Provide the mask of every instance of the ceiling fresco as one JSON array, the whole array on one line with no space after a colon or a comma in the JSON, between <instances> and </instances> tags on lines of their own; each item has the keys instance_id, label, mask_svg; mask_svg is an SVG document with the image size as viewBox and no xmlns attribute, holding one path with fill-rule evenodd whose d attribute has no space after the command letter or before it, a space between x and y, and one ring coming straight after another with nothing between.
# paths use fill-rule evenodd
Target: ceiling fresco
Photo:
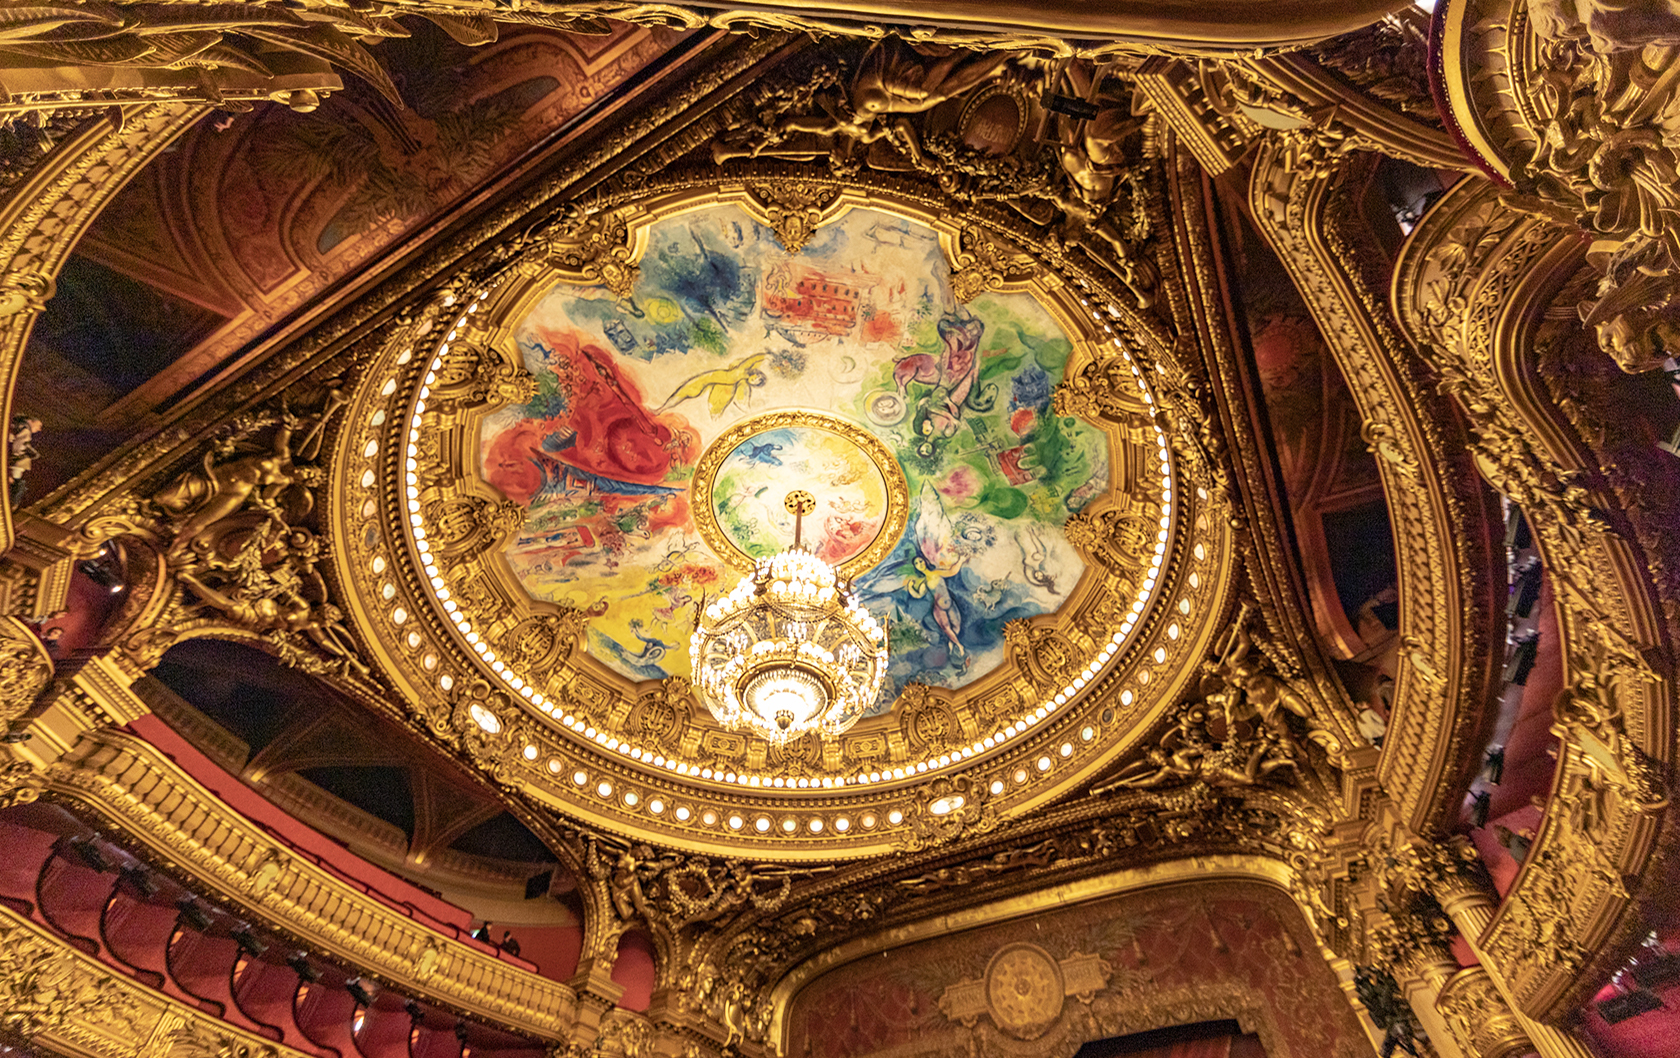
<instances>
[{"instance_id":1,"label":"ceiling fresco","mask_svg":"<svg viewBox=\"0 0 1680 1058\"><path fill-rule=\"evenodd\" d=\"M414 696L424 723L515 748L516 770L555 806L610 827L654 828L662 841L729 855L744 841L781 860L835 860L998 822L1105 766L1197 672L1183 659L1208 649L1229 577L1226 523L1207 514L1208 490L1181 483L1131 349L1153 349L1159 337L1089 281L1043 264L986 280L976 273L971 231L887 190L841 185L822 188L796 225L763 197L810 193L807 185L693 183L678 175L615 191L530 229L491 270L467 274L392 327L343 410L334 468L351 492L332 512L355 622ZM853 581L866 609L889 630L893 669L872 711L845 734L774 745L718 723L685 675L697 607L736 584L754 558L793 542L785 494L798 487L816 496L798 531ZM1098 682L1119 696L1099 700L1079 692Z\"/></svg>"},{"instance_id":2,"label":"ceiling fresco","mask_svg":"<svg viewBox=\"0 0 1680 1058\"><path fill-rule=\"evenodd\" d=\"M481 473L491 488L525 508L524 524L504 550L519 581L534 599L600 611L589 626L589 652L634 681L689 674L687 643L697 603L732 587L744 563L790 545L794 526L781 501L795 487L813 491L819 504L803 532L818 553L855 576L864 602L887 626L892 660L882 708L911 680L956 689L995 669L1005 656L1004 623L1054 612L1067 600L1084 567L1060 527L1109 487L1108 441L1100 429L1050 410L1051 391L1062 379L1073 345L1056 320L1029 292L995 293L961 305L952 293L951 272L934 229L875 209L855 208L824 228L796 255L737 205L717 204L653 224L632 294L620 300L604 286L557 285L515 328L519 355L538 385L532 400L487 415L481 429Z\"/></svg>"}]
</instances>

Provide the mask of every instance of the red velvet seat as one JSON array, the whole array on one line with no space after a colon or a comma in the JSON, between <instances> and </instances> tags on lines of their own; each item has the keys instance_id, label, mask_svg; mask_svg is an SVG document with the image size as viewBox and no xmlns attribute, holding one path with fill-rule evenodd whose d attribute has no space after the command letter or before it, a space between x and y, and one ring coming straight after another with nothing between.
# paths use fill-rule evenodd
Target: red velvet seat
<instances>
[{"instance_id":1,"label":"red velvet seat","mask_svg":"<svg viewBox=\"0 0 1680 1058\"><path fill-rule=\"evenodd\" d=\"M141 898L126 885L118 884L107 904L101 926L101 934L111 958L130 969L139 981L181 998L187 998L168 978L167 950L178 921L178 910L173 906Z\"/></svg>"},{"instance_id":2,"label":"red velvet seat","mask_svg":"<svg viewBox=\"0 0 1680 1058\"><path fill-rule=\"evenodd\" d=\"M114 871L101 871L89 866L62 845L47 862L37 879L36 902L42 918L72 944L89 955L98 956L103 952L100 937L100 922L118 876Z\"/></svg>"}]
</instances>

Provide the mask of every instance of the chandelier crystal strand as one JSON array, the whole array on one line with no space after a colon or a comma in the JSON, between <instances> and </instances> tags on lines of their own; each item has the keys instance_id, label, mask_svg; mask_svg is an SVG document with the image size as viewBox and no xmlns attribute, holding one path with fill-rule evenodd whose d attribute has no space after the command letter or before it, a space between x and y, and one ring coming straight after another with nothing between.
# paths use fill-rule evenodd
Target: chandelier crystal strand
<instances>
[{"instance_id":1,"label":"chandelier crystal strand","mask_svg":"<svg viewBox=\"0 0 1680 1058\"><path fill-rule=\"evenodd\" d=\"M809 492L790 492L785 505L797 518L794 547L756 562L754 569L727 594L704 607L691 638L691 658L696 685L719 722L732 729L745 728L773 743L784 743L814 730L832 736L848 730L876 700L885 676L887 653L885 633L833 567L804 549L800 541L801 519L816 506Z\"/></svg>"}]
</instances>

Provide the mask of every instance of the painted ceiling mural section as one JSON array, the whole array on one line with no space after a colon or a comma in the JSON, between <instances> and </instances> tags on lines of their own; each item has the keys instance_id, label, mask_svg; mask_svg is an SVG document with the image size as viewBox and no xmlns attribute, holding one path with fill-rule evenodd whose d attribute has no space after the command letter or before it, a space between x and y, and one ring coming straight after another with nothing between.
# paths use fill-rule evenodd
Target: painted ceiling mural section
<instances>
[{"instance_id":1,"label":"painted ceiling mural section","mask_svg":"<svg viewBox=\"0 0 1680 1058\"><path fill-rule=\"evenodd\" d=\"M397 106L356 78L308 114L270 105L242 114L214 114L192 129L120 194L80 243L25 360L22 411L40 416L53 443L37 471L37 489L48 488L85 465L179 392L214 373L230 356L325 289L452 206L494 173L665 53L680 36L674 31L618 25L599 36L511 26L498 42L471 48L455 42L429 22L410 20L407 37L382 41L378 51L406 105Z\"/></svg>"},{"instance_id":2,"label":"painted ceiling mural section","mask_svg":"<svg viewBox=\"0 0 1680 1058\"><path fill-rule=\"evenodd\" d=\"M533 400L488 416L481 429L483 473L489 485L527 509L526 523L507 548L511 568L535 599L601 610L590 629L590 652L635 680L689 674L687 645L697 603L732 587L745 563L791 544L794 526L781 501L793 487L811 490L819 502L803 531L819 554L854 574L867 606L887 624L892 658L885 703L909 680L956 688L995 668L1004 657L1003 623L1057 610L1079 579L1082 561L1060 531L1067 518L1109 488L1107 440L1099 430L1049 409L1073 345L1049 312L1029 293L993 293L961 306L951 292L949 267L933 230L878 210L853 208L794 255L738 207L720 204L662 221L651 229L633 295L620 301L601 287L557 286L516 331L520 354L539 384ZM709 494L697 496L690 482L715 445L706 479ZM887 539L892 503L907 504L896 539ZM813 411L829 426L801 425Z\"/></svg>"}]
</instances>

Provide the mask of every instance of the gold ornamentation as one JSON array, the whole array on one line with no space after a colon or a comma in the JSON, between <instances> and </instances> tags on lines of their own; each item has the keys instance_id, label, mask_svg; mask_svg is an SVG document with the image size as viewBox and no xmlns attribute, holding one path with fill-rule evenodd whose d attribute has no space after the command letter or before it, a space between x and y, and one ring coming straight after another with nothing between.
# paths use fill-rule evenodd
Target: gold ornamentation
<instances>
[{"instance_id":1,"label":"gold ornamentation","mask_svg":"<svg viewBox=\"0 0 1680 1058\"><path fill-rule=\"evenodd\" d=\"M58 143L6 196L0 229L0 380L12 380L35 318L53 289L54 281L70 251L110 199L141 168L205 111L201 107L149 105L126 110L120 126L104 120L90 122ZM0 553L10 549L12 542L10 503L0 504ZM0 400L0 420L11 422L12 381L5 381Z\"/></svg>"},{"instance_id":2,"label":"gold ornamentation","mask_svg":"<svg viewBox=\"0 0 1680 1058\"><path fill-rule=\"evenodd\" d=\"M460 562L470 561L499 546L524 523L525 511L520 505L504 500L494 501L474 496L454 496L430 501L423 509L431 532L432 547L440 556Z\"/></svg>"},{"instance_id":3,"label":"gold ornamentation","mask_svg":"<svg viewBox=\"0 0 1680 1058\"><path fill-rule=\"evenodd\" d=\"M1032 258L979 228L971 227L962 232L959 251L955 254L951 283L953 294L960 303L967 303L984 293L1002 290L1007 283L1031 272L1036 267Z\"/></svg>"},{"instance_id":4,"label":"gold ornamentation","mask_svg":"<svg viewBox=\"0 0 1680 1058\"><path fill-rule=\"evenodd\" d=\"M1061 1014L1066 996L1060 967L1041 949L1031 944L1016 944L996 952L987 967L985 982L988 1013L1001 1030L1020 1039L1033 1039L1043 1034Z\"/></svg>"},{"instance_id":5,"label":"gold ornamentation","mask_svg":"<svg viewBox=\"0 0 1680 1058\"><path fill-rule=\"evenodd\" d=\"M1436 1006L1464 1053L1475 1058L1515 1058L1532 1053L1535 1049L1520 1021L1513 1014L1485 968L1477 966L1458 971L1446 982L1436 1000Z\"/></svg>"},{"instance_id":6,"label":"gold ornamentation","mask_svg":"<svg viewBox=\"0 0 1680 1058\"><path fill-rule=\"evenodd\" d=\"M763 183L750 181L748 189L758 207L766 217L779 242L791 254L798 254L815 234L829 208L838 199L838 188L809 181L792 180Z\"/></svg>"},{"instance_id":7,"label":"gold ornamentation","mask_svg":"<svg viewBox=\"0 0 1680 1058\"><path fill-rule=\"evenodd\" d=\"M1014 657L1021 670L1040 687L1058 686L1066 683L1078 667L1081 654L1067 636L1055 627L1035 623L1028 619L1017 619L1005 623L1004 640L1011 646Z\"/></svg>"},{"instance_id":8,"label":"gold ornamentation","mask_svg":"<svg viewBox=\"0 0 1680 1058\"><path fill-rule=\"evenodd\" d=\"M67 947L44 939L13 919L10 910L0 910L0 1029L27 1039L42 1034L52 1035L86 1025L98 1025L105 1034L135 1038L141 1013L130 988L109 974L90 972Z\"/></svg>"},{"instance_id":9,"label":"gold ornamentation","mask_svg":"<svg viewBox=\"0 0 1680 1058\"><path fill-rule=\"evenodd\" d=\"M463 337L450 344L450 352L431 387L432 395L428 406L442 410L451 410L455 407L470 408L487 404L495 407L528 402L537 392L536 378L521 365L510 363L496 352Z\"/></svg>"},{"instance_id":10,"label":"gold ornamentation","mask_svg":"<svg viewBox=\"0 0 1680 1058\"><path fill-rule=\"evenodd\" d=\"M1004 1033L1018 1040L1039 1040L1062 1018L1069 997L1088 1003L1094 994L1107 988L1114 969L1100 957L1075 953L1058 960L1037 945L1016 942L999 949L992 956L981 979L960 981L947 987L939 998L939 1010L949 1019L973 1028L983 1013Z\"/></svg>"},{"instance_id":11,"label":"gold ornamentation","mask_svg":"<svg viewBox=\"0 0 1680 1058\"><path fill-rule=\"evenodd\" d=\"M581 282L604 286L617 298L626 299L632 296L640 268L634 259L625 217L620 212L568 205L550 225L532 237L546 252L547 263ZM527 258L534 263L538 258Z\"/></svg>"},{"instance_id":12,"label":"gold ornamentation","mask_svg":"<svg viewBox=\"0 0 1680 1058\"><path fill-rule=\"evenodd\" d=\"M907 820L910 833L902 847L910 851L988 833L996 829L1001 821L984 783L970 776L959 775L951 778L941 777L917 790L912 799L914 807Z\"/></svg>"},{"instance_id":13,"label":"gold ornamentation","mask_svg":"<svg viewBox=\"0 0 1680 1058\"><path fill-rule=\"evenodd\" d=\"M1112 781L1091 791L1100 797L1122 789L1144 789L1197 782L1212 787L1245 787L1257 785L1277 771L1297 769L1294 746L1281 742L1268 730L1245 736L1227 731L1222 739L1214 739L1210 722L1219 715L1201 703L1190 703L1179 710L1174 724L1142 758L1125 766Z\"/></svg>"},{"instance_id":14,"label":"gold ornamentation","mask_svg":"<svg viewBox=\"0 0 1680 1058\"><path fill-rule=\"evenodd\" d=\"M97 537L128 533L161 543L167 575L232 625L267 638L283 656L298 664L312 664L309 652L300 648L300 638L331 659L326 666L348 672L367 673L319 568L323 559L320 538L304 524L314 509L314 488L324 481L324 469L315 464L327 423L345 403L341 393L329 383L311 420L295 416L283 398L278 415L249 415L234 424L231 432L202 455L200 467L183 472L131 514L111 514L90 524L83 531Z\"/></svg>"},{"instance_id":15,"label":"gold ornamentation","mask_svg":"<svg viewBox=\"0 0 1680 1058\"><path fill-rule=\"evenodd\" d=\"M0 616L0 733L26 712L53 677L53 661L42 642L18 617Z\"/></svg>"},{"instance_id":16,"label":"gold ornamentation","mask_svg":"<svg viewBox=\"0 0 1680 1058\"><path fill-rule=\"evenodd\" d=\"M2 49L11 54L10 69L29 71L10 78L7 110L104 97L114 102L173 96L248 110L253 100L280 99L301 112L317 109L323 97L342 86L332 67L344 68L370 83L393 103L401 105L401 96L377 59L359 41L409 35L387 11L369 18L345 6L325 5L308 18L251 4L231 4L192 14L155 10L139 4L119 4L98 8L82 7L64 11L39 6L31 19L26 5ZM188 68L203 72L196 78L171 79L170 71ZM107 69L104 77L90 82L87 67ZM103 91L88 92L85 85L102 83Z\"/></svg>"}]
</instances>

